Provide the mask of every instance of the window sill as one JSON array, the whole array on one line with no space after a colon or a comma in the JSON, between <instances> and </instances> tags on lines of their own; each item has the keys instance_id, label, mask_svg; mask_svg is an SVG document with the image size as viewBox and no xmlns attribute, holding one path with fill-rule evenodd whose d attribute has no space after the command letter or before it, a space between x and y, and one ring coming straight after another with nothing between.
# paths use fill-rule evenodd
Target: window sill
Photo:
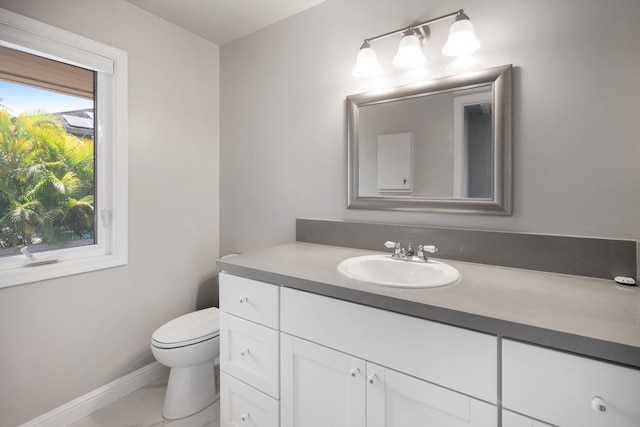
<instances>
[{"instance_id":1,"label":"window sill","mask_svg":"<svg viewBox=\"0 0 640 427\"><path fill-rule=\"evenodd\" d=\"M0 277L0 288L8 287L68 276L122 266L127 264L127 258L111 255L99 255L87 258L63 260L53 263L34 266L22 266L10 268L2 271Z\"/></svg>"}]
</instances>

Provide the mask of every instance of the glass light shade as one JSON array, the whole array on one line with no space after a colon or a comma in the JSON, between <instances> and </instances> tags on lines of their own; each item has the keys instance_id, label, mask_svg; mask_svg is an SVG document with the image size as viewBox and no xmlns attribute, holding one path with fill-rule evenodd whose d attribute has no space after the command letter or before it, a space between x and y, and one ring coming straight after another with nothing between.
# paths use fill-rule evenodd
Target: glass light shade
<instances>
[{"instance_id":1,"label":"glass light shade","mask_svg":"<svg viewBox=\"0 0 640 427\"><path fill-rule=\"evenodd\" d=\"M381 74L381 68L377 60L376 55L373 49L369 47L364 47L359 50L357 57L356 64L352 72L353 76L358 77L372 77L377 76Z\"/></svg>"},{"instance_id":2,"label":"glass light shade","mask_svg":"<svg viewBox=\"0 0 640 427\"><path fill-rule=\"evenodd\" d=\"M442 50L442 54L448 56L467 56L474 52L480 47L480 43L475 36L473 25L469 19L461 19L455 21L450 28L448 39Z\"/></svg>"},{"instance_id":3,"label":"glass light shade","mask_svg":"<svg viewBox=\"0 0 640 427\"><path fill-rule=\"evenodd\" d=\"M397 53L392 62L394 66L402 68L413 68L421 65L426 62L426 58L422 52L420 40L415 34L410 34L404 36L401 40Z\"/></svg>"}]
</instances>

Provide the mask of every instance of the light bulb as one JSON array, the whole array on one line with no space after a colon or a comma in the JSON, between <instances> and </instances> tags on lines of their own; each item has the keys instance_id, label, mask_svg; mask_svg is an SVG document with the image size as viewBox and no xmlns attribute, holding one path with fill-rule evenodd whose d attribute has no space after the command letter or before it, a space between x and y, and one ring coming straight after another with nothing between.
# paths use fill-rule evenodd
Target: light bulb
<instances>
[{"instance_id":1,"label":"light bulb","mask_svg":"<svg viewBox=\"0 0 640 427\"><path fill-rule=\"evenodd\" d=\"M402 68L413 68L422 65L427 61L422 51L420 40L413 30L408 30L401 40L397 53L392 62L394 66Z\"/></svg>"},{"instance_id":2,"label":"light bulb","mask_svg":"<svg viewBox=\"0 0 640 427\"><path fill-rule=\"evenodd\" d=\"M352 72L353 76L364 78L377 76L381 74L381 68L377 60L375 52L370 46L368 42L365 42L362 46L358 53L356 63Z\"/></svg>"},{"instance_id":3,"label":"light bulb","mask_svg":"<svg viewBox=\"0 0 640 427\"><path fill-rule=\"evenodd\" d=\"M450 27L448 39L442 50L442 54L448 56L467 56L474 52L480 47L480 43L475 36L473 25L466 14L462 13L456 16L454 23Z\"/></svg>"}]
</instances>

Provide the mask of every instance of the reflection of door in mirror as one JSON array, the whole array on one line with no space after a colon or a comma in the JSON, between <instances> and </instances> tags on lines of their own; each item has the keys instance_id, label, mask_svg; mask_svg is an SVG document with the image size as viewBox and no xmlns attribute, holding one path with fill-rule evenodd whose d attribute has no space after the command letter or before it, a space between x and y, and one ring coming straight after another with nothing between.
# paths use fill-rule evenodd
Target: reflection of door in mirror
<instances>
[{"instance_id":1,"label":"reflection of door in mirror","mask_svg":"<svg viewBox=\"0 0 640 427\"><path fill-rule=\"evenodd\" d=\"M378 135L378 190L381 194L387 192L393 193L397 192L410 193L412 189L412 136L411 132L403 132L394 134Z\"/></svg>"},{"instance_id":2,"label":"reflection of door in mirror","mask_svg":"<svg viewBox=\"0 0 640 427\"><path fill-rule=\"evenodd\" d=\"M461 91L454 93L454 186L453 190L455 198L493 198L493 176L491 172L494 159L492 127L492 96L490 87L485 88Z\"/></svg>"}]
</instances>

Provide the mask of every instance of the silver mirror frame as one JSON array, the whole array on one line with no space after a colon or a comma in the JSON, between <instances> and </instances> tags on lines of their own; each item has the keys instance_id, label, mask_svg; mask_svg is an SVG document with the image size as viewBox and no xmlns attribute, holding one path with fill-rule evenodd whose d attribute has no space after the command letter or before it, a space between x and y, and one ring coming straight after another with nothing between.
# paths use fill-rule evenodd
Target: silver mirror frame
<instances>
[{"instance_id":1,"label":"silver mirror frame","mask_svg":"<svg viewBox=\"0 0 640 427\"><path fill-rule=\"evenodd\" d=\"M348 155L348 200L347 207L353 209L363 209L482 214L499 215L512 215L512 64L483 70L471 72L415 84L406 85L390 89L347 96L347 113L348 131L347 135ZM456 89L478 87L492 83L493 119L492 117L494 154L493 177L493 198L472 199L454 198L432 198L392 197L384 196L376 197L358 197L359 155L359 107L384 103L449 91Z\"/></svg>"}]
</instances>

